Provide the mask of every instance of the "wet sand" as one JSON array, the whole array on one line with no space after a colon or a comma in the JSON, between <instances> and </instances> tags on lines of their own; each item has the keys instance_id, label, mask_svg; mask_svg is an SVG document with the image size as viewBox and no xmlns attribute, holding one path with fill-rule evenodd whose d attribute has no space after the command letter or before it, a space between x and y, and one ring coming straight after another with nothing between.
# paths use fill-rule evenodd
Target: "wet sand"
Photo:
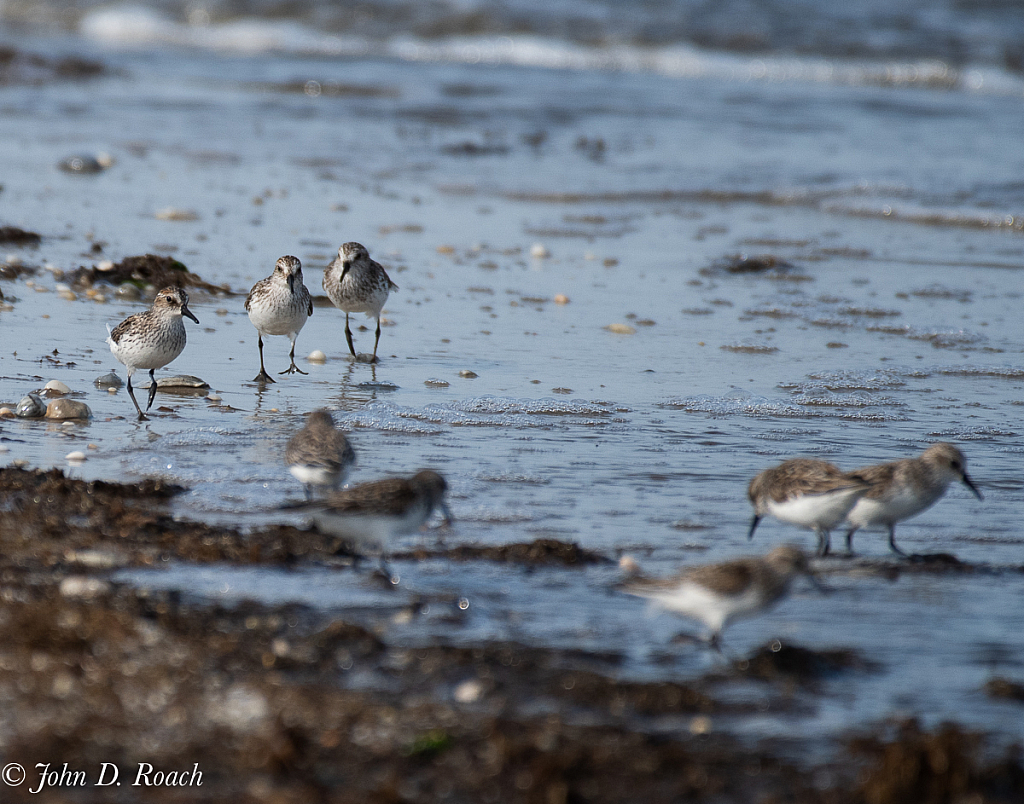
<instances>
[{"instance_id":1,"label":"wet sand","mask_svg":"<svg viewBox=\"0 0 1024 804\"><path fill-rule=\"evenodd\" d=\"M943 210L957 195L933 169L936 142L954 152L958 132L995 131L969 154L968 185L1003 182L1000 136L1019 133L1003 97L892 89L609 74L296 56L264 59L155 50L143 56L114 52L64 84L60 59L10 58L38 72L12 73L1 122L20 159L4 186L2 403L61 378L94 410L90 421L0 420L0 645L1 735L4 761L60 761L95 774L110 761L130 780L138 762L205 772L202 789L146 791L146 801L875 801L1016 800L1021 797L1020 730L1021 456L1024 437L1014 426L1024 390L1017 278L1024 253L1011 185L993 204ZM747 543L746 481L767 464L800 453L856 465L909 455L936 438L961 442L987 498L982 506L959 489L900 531L900 543L931 561L899 562L887 556L883 537L858 535L861 557L815 566L839 592L825 599L799 591L773 614L729 628L729 662L671 636L686 625L609 591L624 552L657 574L811 538L770 522ZM397 589L286 505L301 493L280 462L283 446L309 410L327 404L361 453L354 482L432 465L450 480L455 529L408 540L396 555ZM256 389L256 337L240 303L281 253L299 254L312 292L338 243L365 239L402 289L388 304L379 367L349 362L337 311L321 303L299 339L298 355L322 348L326 364L300 363L310 376ZM159 374L196 373L213 387L158 396L152 423L136 426L127 395L95 388L93 379L113 368L102 326L137 311L166 277L188 278L199 321L180 360ZM140 800L128 783L119 790L53 790L32 800ZM110 169L67 170L106 147L117 155ZM88 460L42 475L12 466L65 467L70 449ZM268 343L268 368L283 368L285 341ZM832 164L834 136L847 139L840 164Z\"/></svg>"},{"instance_id":2,"label":"wet sand","mask_svg":"<svg viewBox=\"0 0 1024 804\"><path fill-rule=\"evenodd\" d=\"M455 647L439 644L410 648L325 612L299 605L209 604L177 592L152 593L108 580L114 567L174 560L262 562L293 568L305 562L336 563L339 583L385 583L372 572L352 570L343 547L318 534L282 528L248 534L167 518L166 500L183 489L152 482L124 485L66 479L61 473L0 469L4 509L0 515L0 690L5 759L28 767L28 783L5 791L5 801L355 802L432 800L514 802L730 801L867 802L1017 801L1024 793L1024 768L1017 753L994 752L980 735L952 725L924 731L912 719L841 737L838 754L824 764L793 761L787 739L744 741L718 729L719 718L757 712L763 704L733 699L727 691L735 678L757 681L774 708L799 705L793 695L838 674L873 672L869 656L771 644L687 683L637 683L617 678L622 656L494 642ZM34 763L57 757L88 781L84 787L43 787ZM156 779L146 766L190 780L198 767L201 785L181 789L132 787L142 767L142 783ZM96 787L104 762L118 766L122 788ZM523 548L515 561L550 561L553 544L538 556ZM462 551L459 560L485 561L503 557ZM563 544L574 555L562 572L576 572L579 550ZM415 604L403 616L417 617Z\"/></svg>"}]
</instances>

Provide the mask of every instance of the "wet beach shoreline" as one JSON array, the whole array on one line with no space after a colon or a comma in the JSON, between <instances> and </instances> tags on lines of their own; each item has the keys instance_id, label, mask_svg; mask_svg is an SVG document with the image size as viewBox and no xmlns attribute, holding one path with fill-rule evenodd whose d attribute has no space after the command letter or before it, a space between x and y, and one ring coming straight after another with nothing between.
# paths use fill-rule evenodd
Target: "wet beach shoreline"
<instances>
[{"instance_id":1,"label":"wet beach shoreline","mask_svg":"<svg viewBox=\"0 0 1024 804\"><path fill-rule=\"evenodd\" d=\"M150 482L128 486L67 480L59 473L4 469L0 481L7 504L2 515L3 642L0 689L6 690L5 756L11 763L56 755L95 782L103 762L113 763L128 780L142 762L168 771L201 768L202 788L151 791L157 800L220 801L492 800L605 801L671 799L753 801L775 796L810 802L930 800L936 794L980 795L985 801L1010 801L1021 794L1024 772L1018 757L985 746L983 736L950 724L929 732L910 720L836 737L837 753L824 763L793 761L792 737L751 742L730 737L719 723L754 712L805 705L824 679L840 674L873 672L869 656L770 644L688 683L631 683L617 678L621 655L544 650L517 643L407 645L332 614L300 605L267 606L251 600L228 606L109 581L115 567L172 560L266 562L296 569L308 561L333 564L343 583L386 583L369 572L354 575L342 547L307 531L248 534L166 519L166 499L184 490ZM458 617L456 601L432 599L397 605L392 618L416 618L425 607L448 607ZM74 801L129 800L139 791L117 795L92 785L74 791ZM755 685L763 701L735 700L735 685ZM989 694L1020 695L1020 688L1006 683ZM9 800L34 800L32 790L14 789ZM48 796L72 795L70 790L50 789ZM559 572L580 572L573 560Z\"/></svg>"},{"instance_id":2,"label":"wet beach shoreline","mask_svg":"<svg viewBox=\"0 0 1024 804\"><path fill-rule=\"evenodd\" d=\"M0 726L4 762L57 761L90 770L113 761L129 780L139 762L204 773L201 789L145 791L146 800L191 801L894 801L1020 799L1024 646L1020 457L1024 452L1024 337L1017 325L1024 251L1013 148L1021 119L1017 72L867 65L714 53L683 74L624 61L523 62L464 58L465 43L374 52L271 48L268 55L163 39L139 49L95 36L29 37L0 60L0 124L16 155L0 178L0 292L0 405L61 380L92 412L87 420L0 419L0 685L9 709ZM656 575L795 543L810 551L814 535L768 521L748 543L748 479L782 458L805 454L853 467L910 456L941 439L962 447L985 502L958 488L900 529L900 545L932 561L903 562L888 554L884 533L858 533L858 556L814 562L833 595L800 586L776 611L729 628L726 660L674 637L700 629L612 591L625 554ZM434 467L447 478L456 525L407 538L392 558L401 582L390 585L292 506L302 493L283 465L284 445L312 409L327 406L359 452L353 483ZM196 375L207 387L158 393L151 422L138 424L126 392L94 384L118 365L104 345L105 327L143 309L168 277L191 280L187 348L160 376ZM307 375L256 387L257 337L241 306L247 291L285 253L299 257L315 306L295 353ZM385 305L378 366L349 360L341 315L322 294L321 272L346 240L363 241L400 288ZM45 791L50 800L137 800L128 787ZM268 372L287 366L287 339L265 339ZM373 320L354 332L360 352L373 348Z\"/></svg>"}]
</instances>

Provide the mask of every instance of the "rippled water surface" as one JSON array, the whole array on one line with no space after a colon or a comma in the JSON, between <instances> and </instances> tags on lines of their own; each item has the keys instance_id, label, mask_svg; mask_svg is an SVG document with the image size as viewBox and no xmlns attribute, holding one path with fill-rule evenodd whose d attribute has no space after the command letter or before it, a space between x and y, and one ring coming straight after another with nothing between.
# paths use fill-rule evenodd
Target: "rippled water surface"
<instances>
[{"instance_id":1,"label":"rippled water surface","mask_svg":"<svg viewBox=\"0 0 1024 804\"><path fill-rule=\"evenodd\" d=\"M124 49L102 39L32 35L20 45L85 53L112 71L90 82L0 86L0 135L8 145L0 221L41 233L39 248L0 247L38 273L0 284L9 306L0 311L0 397L9 404L53 378L67 383L94 412L88 425L0 420L0 462L60 467L73 449L88 452L77 476L132 479L157 473L190 487L171 507L175 515L246 527L305 520L283 506L302 495L281 461L284 445L311 408L328 406L359 452L352 483L433 466L449 479L455 524L447 543L501 543L551 537L576 542L614 558L629 552L654 574L814 537L768 521L749 544L746 484L756 472L790 455L819 455L848 468L910 455L937 439L958 442L986 499L980 503L962 486L897 532L905 550L950 553L978 567L974 573L905 573L887 580L876 571L888 558L884 534L858 534L861 563L829 559L820 568L835 593L826 597L803 585L775 613L731 627L725 644L740 655L774 637L814 648L854 648L877 667L838 677L804 709L732 724L750 733L832 734L891 715L953 718L1021 738L1019 710L987 698L980 689L990 676L1023 677L1020 405L1024 404L1024 333L1020 317L1023 257L1020 132L1024 128L1019 75L986 64L973 82L853 81L846 62L832 61L831 79L808 62L774 73L735 53L704 54L705 69L675 74L643 64L557 69L540 64L366 52L245 54L219 47ZM613 565L577 570L398 559L399 592L383 593L352 572L311 566L294 571L185 566L122 575L140 584L177 587L200 596L306 602L375 623L407 641L508 639L615 652L626 676L653 678L698 675L717 661L707 652L670 643L688 625L609 590L619 575ZM104 302L60 297L60 271L147 252L172 255L231 295L192 294L188 347L168 370L202 376L219 398L160 395L152 422L136 424L128 395L96 389L92 380L117 366L104 343L105 327L146 306L105 293ZM401 288L388 302L377 367L348 360L340 312L319 305L297 341L300 356L321 348L329 358L262 391L250 381L259 368L255 334L242 308L244 294L285 253L302 259L307 287L319 294L323 268L348 239L363 242ZM117 161L100 175L72 176L56 169L60 158L101 151ZM408 624L392 615L417 594L432 600L430 612ZM265 351L270 372L286 366L287 339L270 338ZM354 333L361 352L373 347L370 329Z\"/></svg>"}]
</instances>

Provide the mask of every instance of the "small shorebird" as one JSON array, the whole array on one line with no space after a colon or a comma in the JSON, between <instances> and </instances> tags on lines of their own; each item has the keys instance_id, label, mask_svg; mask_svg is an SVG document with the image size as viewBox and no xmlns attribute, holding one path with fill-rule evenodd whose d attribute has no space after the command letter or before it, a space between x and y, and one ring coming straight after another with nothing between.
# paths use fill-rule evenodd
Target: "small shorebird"
<instances>
[{"instance_id":1,"label":"small shorebird","mask_svg":"<svg viewBox=\"0 0 1024 804\"><path fill-rule=\"evenodd\" d=\"M327 497L325 505L314 514L314 520L320 529L359 545L377 546L384 565L389 544L397 537L415 532L428 520L435 508L440 508L447 524L453 520L444 498L448 485L441 475L431 470L422 470L409 478L392 478L369 482L335 492Z\"/></svg>"},{"instance_id":2,"label":"small shorebird","mask_svg":"<svg viewBox=\"0 0 1024 804\"><path fill-rule=\"evenodd\" d=\"M332 490L337 488L344 480L356 459L355 451L343 433L335 428L331 414L327 409L320 409L310 413L305 426L289 440L285 453L285 459L293 476L304 484L307 500L312 500L312 487L317 486Z\"/></svg>"},{"instance_id":3,"label":"small shorebird","mask_svg":"<svg viewBox=\"0 0 1024 804\"><path fill-rule=\"evenodd\" d=\"M382 266L370 258L365 247L355 241L341 245L337 258L324 270L323 287L332 303L346 314L345 334L352 357L357 357L348 320L350 313L363 313L377 320L375 344L371 362L377 362L376 354L381 332L380 319L381 311L391 291L399 288L390 279Z\"/></svg>"},{"instance_id":4,"label":"small shorebird","mask_svg":"<svg viewBox=\"0 0 1024 804\"><path fill-rule=\"evenodd\" d=\"M263 335L286 335L291 339L290 367L278 374L306 373L297 367L294 360L295 344L298 334L313 311L311 296L304 285L300 260L293 256L282 256L277 261L272 275L256 283L250 291L244 305L250 320L257 330L261 366L259 374L254 378L254 382L275 382L265 371L263 356Z\"/></svg>"},{"instance_id":5,"label":"small shorebird","mask_svg":"<svg viewBox=\"0 0 1024 804\"><path fill-rule=\"evenodd\" d=\"M819 538L818 555L827 555L830 547L830 530L844 520L857 501L871 489L870 481L843 472L831 463L817 459L797 458L788 460L777 466L760 472L749 484L748 495L755 511L747 539L752 539L758 524L764 516L770 515L782 521L814 530Z\"/></svg>"},{"instance_id":6,"label":"small shorebird","mask_svg":"<svg viewBox=\"0 0 1024 804\"><path fill-rule=\"evenodd\" d=\"M954 480L962 482L982 501L983 496L966 473L966 459L962 452L952 444L939 442L930 446L918 457L865 467L850 474L872 484L869 491L859 498L846 517L850 527L846 535L847 551L852 554L852 536L860 528L882 525L888 528L890 550L902 556L907 555L895 545L895 524L927 509L940 499Z\"/></svg>"},{"instance_id":7,"label":"small shorebird","mask_svg":"<svg viewBox=\"0 0 1024 804\"><path fill-rule=\"evenodd\" d=\"M181 354L186 344L186 332L182 319L183 315L199 323L188 307L188 294L180 287L168 287L159 291L150 310L131 315L111 330L108 324L109 335L106 340L115 358L127 368L127 390L137 410L139 422L147 420L134 395L131 379L137 369L148 369L151 383L146 411L150 409L155 397L157 386L154 371L168 364Z\"/></svg>"},{"instance_id":8,"label":"small shorebird","mask_svg":"<svg viewBox=\"0 0 1024 804\"><path fill-rule=\"evenodd\" d=\"M783 545L775 548L765 556L740 558L720 563L689 568L667 578L637 578L624 581L618 588L629 594L650 599L670 611L702 622L710 632L709 646L720 652L720 640L723 629L734 619L755 615L768 609L784 597L796 575L804 574L817 584L810 572L806 556L795 546Z\"/></svg>"}]
</instances>

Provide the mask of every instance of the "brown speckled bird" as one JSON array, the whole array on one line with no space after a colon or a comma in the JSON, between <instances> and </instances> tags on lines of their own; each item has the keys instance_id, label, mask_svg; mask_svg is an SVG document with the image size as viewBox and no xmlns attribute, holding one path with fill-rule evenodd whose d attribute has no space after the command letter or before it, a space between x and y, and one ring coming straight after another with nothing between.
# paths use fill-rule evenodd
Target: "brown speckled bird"
<instances>
[{"instance_id":1,"label":"brown speckled bird","mask_svg":"<svg viewBox=\"0 0 1024 804\"><path fill-rule=\"evenodd\" d=\"M370 258L367 249L359 243L347 242L339 248L338 257L326 268L323 279L323 288L334 306L346 313L345 334L351 355L357 358L349 322L349 314L361 312L377 320L374 351L370 362L377 362L377 349L381 332L380 317L382 309L391 291L399 288L390 279L382 266Z\"/></svg>"}]
</instances>

